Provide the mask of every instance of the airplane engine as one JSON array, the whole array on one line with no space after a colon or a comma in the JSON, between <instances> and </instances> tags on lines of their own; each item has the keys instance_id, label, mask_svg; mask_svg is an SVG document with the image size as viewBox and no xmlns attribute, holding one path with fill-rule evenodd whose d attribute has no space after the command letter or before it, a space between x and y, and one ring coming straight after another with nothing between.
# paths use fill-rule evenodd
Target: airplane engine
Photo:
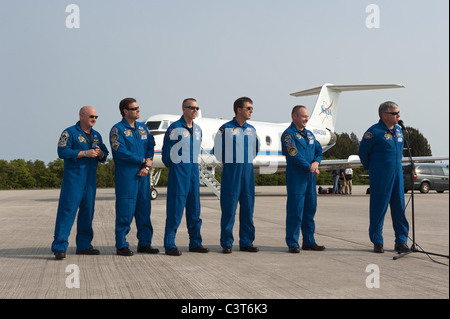
<instances>
[{"instance_id":1,"label":"airplane engine","mask_svg":"<svg viewBox=\"0 0 450 319\"><path fill-rule=\"evenodd\" d=\"M313 128L312 131L317 141L322 145L323 151L325 151L335 145L337 138L335 134L328 129Z\"/></svg>"}]
</instances>

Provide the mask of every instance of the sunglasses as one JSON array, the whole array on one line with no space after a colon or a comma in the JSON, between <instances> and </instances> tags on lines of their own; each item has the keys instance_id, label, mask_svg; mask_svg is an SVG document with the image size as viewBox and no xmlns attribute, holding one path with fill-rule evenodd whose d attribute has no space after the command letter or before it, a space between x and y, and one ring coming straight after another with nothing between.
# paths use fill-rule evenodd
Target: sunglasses
<instances>
[{"instance_id":1,"label":"sunglasses","mask_svg":"<svg viewBox=\"0 0 450 319\"><path fill-rule=\"evenodd\" d=\"M96 115L91 115L88 117L92 119L93 118L97 119L99 117Z\"/></svg>"},{"instance_id":2,"label":"sunglasses","mask_svg":"<svg viewBox=\"0 0 450 319\"><path fill-rule=\"evenodd\" d=\"M247 110L253 110L253 107L249 106L250 107L240 107Z\"/></svg>"},{"instance_id":3,"label":"sunglasses","mask_svg":"<svg viewBox=\"0 0 450 319\"><path fill-rule=\"evenodd\" d=\"M399 114L400 114L399 110L398 112L386 112L384 113L390 114L395 116Z\"/></svg>"},{"instance_id":4,"label":"sunglasses","mask_svg":"<svg viewBox=\"0 0 450 319\"><path fill-rule=\"evenodd\" d=\"M127 110L134 111L135 111L139 109L139 106L132 108L127 108Z\"/></svg>"},{"instance_id":5,"label":"sunglasses","mask_svg":"<svg viewBox=\"0 0 450 319\"><path fill-rule=\"evenodd\" d=\"M185 106L185 108L187 108L191 110L195 110L198 111L199 109L199 107L189 106Z\"/></svg>"}]
</instances>

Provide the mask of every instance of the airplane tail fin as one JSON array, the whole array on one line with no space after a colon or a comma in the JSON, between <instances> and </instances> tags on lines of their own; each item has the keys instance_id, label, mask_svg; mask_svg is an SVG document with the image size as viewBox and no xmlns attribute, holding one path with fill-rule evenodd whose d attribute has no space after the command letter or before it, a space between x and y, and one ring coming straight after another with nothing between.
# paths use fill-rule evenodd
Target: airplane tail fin
<instances>
[{"instance_id":1,"label":"airplane tail fin","mask_svg":"<svg viewBox=\"0 0 450 319\"><path fill-rule=\"evenodd\" d=\"M322 86L290 94L297 97L303 96L307 96L319 94L313 111L308 122L309 125L324 127L334 133L337 114L339 97L340 93L344 91L355 91L379 89L398 88L402 88L405 86L396 84L374 85L342 85L325 84Z\"/></svg>"}]
</instances>

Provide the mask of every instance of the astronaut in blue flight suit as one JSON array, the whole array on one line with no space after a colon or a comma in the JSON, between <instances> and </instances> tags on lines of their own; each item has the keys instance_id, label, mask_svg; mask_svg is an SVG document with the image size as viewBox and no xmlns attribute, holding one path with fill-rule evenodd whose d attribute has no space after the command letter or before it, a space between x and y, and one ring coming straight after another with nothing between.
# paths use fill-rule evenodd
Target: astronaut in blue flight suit
<instances>
[{"instance_id":1,"label":"astronaut in blue flight suit","mask_svg":"<svg viewBox=\"0 0 450 319\"><path fill-rule=\"evenodd\" d=\"M405 215L404 185L402 167L401 163L404 140L403 134L401 128L397 124L400 117L397 104L393 102L383 102L379 108L379 114L380 120L366 131L360 144L359 152L359 156L364 168L369 170L370 188L370 219L369 234L371 242L374 244L374 252L379 253L384 253L382 232L385 215L389 204L391 208L391 213L395 235L395 244L394 249L400 253L409 251L407 244L409 225Z\"/></svg>"},{"instance_id":2,"label":"astronaut in blue flight suit","mask_svg":"<svg viewBox=\"0 0 450 319\"><path fill-rule=\"evenodd\" d=\"M186 209L186 221L189 237L189 252L208 253L209 249L202 246L202 238L200 233L202 222L200 215L200 199L199 170L198 159L202 138L202 132L200 127L194 122L199 110L196 99L190 98L183 100L182 107L183 114L180 119L169 126L164 137L162 151L162 161L169 170L167 191L166 214L166 220L164 240L165 254L173 256L179 256L182 254L175 244L176 233L181 221L185 207Z\"/></svg>"},{"instance_id":3,"label":"astronaut in blue flight suit","mask_svg":"<svg viewBox=\"0 0 450 319\"><path fill-rule=\"evenodd\" d=\"M94 215L97 170L98 162L105 162L109 152L103 143L101 135L93 129L97 118L96 110L90 106L84 106L79 111L80 121L68 128L62 133L58 143L58 157L64 160L64 172L59 201L52 250L57 260L65 259L65 253L68 246L68 238L78 210L76 245L76 254L98 255L99 251L93 248L91 244L93 237L92 223Z\"/></svg>"},{"instance_id":4,"label":"astronaut in blue flight suit","mask_svg":"<svg viewBox=\"0 0 450 319\"><path fill-rule=\"evenodd\" d=\"M322 159L322 148L319 142L315 138L312 132L305 128L308 120L308 113L306 107L300 105L294 107L292 111L292 123L283 133L281 138L282 148L282 153L286 158L287 165L286 170L287 198L286 237L286 242L290 253L300 253L300 248L298 243L300 230L301 228L303 237L302 249L320 251L326 247L317 245L314 238L315 226L314 218L317 206L316 181L316 177L320 173L318 168L319 164Z\"/></svg>"},{"instance_id":5,"label":"astronaut in blue flight suit","mask_svg":"<svg viewBox=\"0 0 450 319\"><path fill-rule=\"evenodd\" d=\"M220 204L222 213L221 220L221 232L220 243L223 249L223 253L231 253L234 240L233 235L233 229L238 201L240 205L239 219L240 221L239 238L240 251L257 252L259 249L252 244L255 239L255 230L253 219L255 196L255 187L253 165L253 160L256 156L259 149L259 140L257 136L255 128L247 122L251 117L253 111L252 100L247 97L243 97L236 100L234 104L235 117L231 120L220 127L215 137L214 146L214 154L217 159L223 163L220 196Z\"/></svg>"},{"instance_id":6,"label":"astronaut in blue flight suit","mask_svg":"<svg viewBox=\"0 0 450 319\"><path fill-rule=\"evenodd\" d=\"M136 222L138 243L137 252L155 254L160 251L151 246L153 230L150 218L151 210L150 183L149 172L153 159L155 142L153 136L149 133L145 124L137 121L140 117L139 108L134 98L125 98L120 102L119 107L123 119L112 127L110 134L110 142L115 165L116 220L115 229L115 237L117 254L123 256L132 256L133 252L129 248L129 244L126 240L126 236L129 232L133 216Z\"/></svg>"}]
</instances>

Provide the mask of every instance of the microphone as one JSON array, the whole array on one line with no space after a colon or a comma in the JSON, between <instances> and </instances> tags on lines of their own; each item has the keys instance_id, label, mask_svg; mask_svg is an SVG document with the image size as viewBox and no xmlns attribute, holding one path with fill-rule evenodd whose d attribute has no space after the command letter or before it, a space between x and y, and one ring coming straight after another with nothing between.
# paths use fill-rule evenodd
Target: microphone
<instances>
[{"instance_id":1,"label":"microphone","mask_svg":"<svg viewBox=\"0 0 450 319\"><path fill-rule=\"evenodd\" d=\"M405 130L405 128L404 123L401 119L400 121L399 119L398 124L402 129L404 132Z\"/></svg>"}]
</instances>

